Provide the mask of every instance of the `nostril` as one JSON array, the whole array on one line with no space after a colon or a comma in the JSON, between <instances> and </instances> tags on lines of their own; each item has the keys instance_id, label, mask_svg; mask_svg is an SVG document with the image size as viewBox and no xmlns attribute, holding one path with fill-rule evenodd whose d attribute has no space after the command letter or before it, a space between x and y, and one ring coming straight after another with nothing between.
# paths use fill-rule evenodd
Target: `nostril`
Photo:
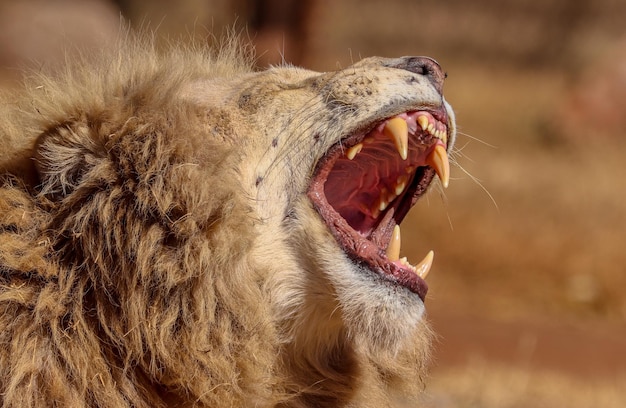
<instances>
[{"instance_id":1,"label":"nostril","mask_svg":"<svg viewBox=\"0 0 626 408\"><path fill-rule=\"evenodd\" d=\"M429 57L423 57L406 57L399 59L397 63L393 65L395 68L407 70L416 74L426 76L437 90L438 92L443 93L443 82L447 75L442 70L440 65L433 59Z\"/></svg>"},{"instance_id":2,"label":"nostril","mask_svg":"<svg viewBox=\"0 0 626 408\"><path fill-rule=\"evenodd\" d=\"M440 69L438 63L430 58L424 57L411 57L408 62L408 66L407 69L411 70L410 68L414 67L414 72L419 74L426 75L432 75L438 69Z\"/></svg>"}]
</instances>

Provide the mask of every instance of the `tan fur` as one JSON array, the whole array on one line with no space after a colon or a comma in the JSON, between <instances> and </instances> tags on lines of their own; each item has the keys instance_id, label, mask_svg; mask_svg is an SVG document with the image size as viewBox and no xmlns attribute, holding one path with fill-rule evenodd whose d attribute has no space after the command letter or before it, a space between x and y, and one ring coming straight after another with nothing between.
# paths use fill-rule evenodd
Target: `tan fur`
<instances>
[{"instance_id":1,"label":"tan fur","mask_svg":"<svg viewBox=\"0 0 626 408\"><path fill-rule=\"evenodd\" d=\"M74 63L60 79L39 75L29 79L24 92L2 98L0 222L0 399L6 407L45 406L155 407L164 406L325 406L380 407L414 403L421 389L430 336L419 297L390 286L353 264L341 250L304 194L315 162L346 134L392 114L442 101L440 96L425 78L412 84L413 102L397 100L406 90L406 71L382 67L380 59L367 59L345 70L324 74L284 66L255 74L238 43L226 44L218 53L200 49L176 49L160 54L149 41L126 40L117 53Z\"/></svg>"}]
</instances>

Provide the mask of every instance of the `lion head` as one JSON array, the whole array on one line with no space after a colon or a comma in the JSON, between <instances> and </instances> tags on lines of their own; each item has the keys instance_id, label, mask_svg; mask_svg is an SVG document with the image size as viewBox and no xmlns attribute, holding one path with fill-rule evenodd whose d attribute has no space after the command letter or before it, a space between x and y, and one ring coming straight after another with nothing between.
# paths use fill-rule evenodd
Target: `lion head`
<instances>
[{"instance_id":1,"label":"lion head","mask_svg":"<svg viewBox=\"0 0 626 408\"><path fill-rule=\"evenodd\" d=\"M432 262L432 252L415 265L400 256L400 224L412 205L427 191L436 175L445 187L449 178L448 153L455 139L454 114L442 95L444 75L437 62L427 57L368 58L335 72L319 73L285 65L254 73L236 44L223 47L220 52L179 48L160 54L146 41L130 41L95 62L78 62L61 77L34 76L20 97L10 96L1 135L8 149L1 155L0 236L0 337L6 346L0 353L0 386L5 404L47 405L52 401L73 406L185 406L382 406L414 401L428 356L429 330L424 320L425 277Z\"/></svg>"}]
</instances>

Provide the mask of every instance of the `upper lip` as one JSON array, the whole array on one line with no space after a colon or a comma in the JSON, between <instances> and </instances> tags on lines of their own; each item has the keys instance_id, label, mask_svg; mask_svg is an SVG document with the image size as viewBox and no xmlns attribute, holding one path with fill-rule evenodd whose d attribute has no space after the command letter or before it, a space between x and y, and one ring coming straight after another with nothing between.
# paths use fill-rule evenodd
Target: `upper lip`
<instances>
[{"instance_id":1,"label":"upper lip","mask_svg":"<svg viewBox=\"0 0 626 408\"><path fill-rule=\"evenodd\" d=\"M410 208L427 189L436 172L444 186L448 186L449 166L446 152L448 141L448 118L444 108L428 110L411 110L373 123L369 131L353 134L331 147L318 163L308 193L313 204L342 248L353 261L365 265L387 279L407 288L424 299L428 288L424 280L432 261L432 251L416 266L411 266L405 258L399 259L400 245L400 223Z\"/></svg>"}]
</instances>

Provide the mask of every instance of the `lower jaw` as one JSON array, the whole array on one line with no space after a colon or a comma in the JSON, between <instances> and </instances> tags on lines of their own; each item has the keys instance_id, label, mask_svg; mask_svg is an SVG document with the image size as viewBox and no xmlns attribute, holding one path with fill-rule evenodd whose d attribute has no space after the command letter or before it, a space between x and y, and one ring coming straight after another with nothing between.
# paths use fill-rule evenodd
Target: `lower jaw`
<instances>
[{"instance_id":1,"label":"lower jaw","mask_svg":"<svg viewBox=\"0 0 626 408\"><path fill-rule=\"evenodd\" d=\"M424 322L425 306L424 299L404 286L400 285L377 272L370 269L354 271L359 274L361 285L351 285L349 296L360 299L354 302L353 310L345 320L352 321L367 322L367 325L361 324L356 327L349 327L349 330L365 336L369 339L375 339L377 346L388 351L396 347L398 342L406 342L407 338L415 335L415 329Z\"/></svg>"}]
</instances>

